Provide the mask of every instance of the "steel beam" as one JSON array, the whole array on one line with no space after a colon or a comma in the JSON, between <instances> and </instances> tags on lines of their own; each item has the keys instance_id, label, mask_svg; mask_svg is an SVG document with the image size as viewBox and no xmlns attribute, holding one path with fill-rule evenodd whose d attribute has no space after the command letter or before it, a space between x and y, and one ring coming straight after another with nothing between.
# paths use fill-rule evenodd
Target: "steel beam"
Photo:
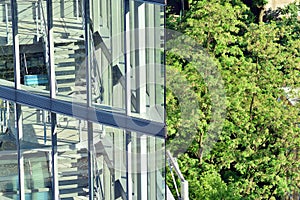
<instances>
[{"instance_id":1,"label":"steel beam","mask_svg":"<svg viewBox=\"0 0 300 200\"><path fill-rule=\"evenodd\" d=\"M79 119L86 120L92 122L119 128L136 132L140 132L149 135L162 138L165 138L165 132L166 128L164 123L157 122L131 116L127 116L126 114L114 111L113 109L110 110L106 107L102 107L100 106L96 108L92 107L87 107L84 105L67 101L63 101L58 99L51 99L50 97L34 94L27 91L21 90L16 90L13 88L0 85L0 98L11 101L20 103L20 104L28 106L46 110L59 114L70 116Z\"/></svg>"},{"instance_id":2,"label":"steel beam","mask_svg":"<svg viewBox=\"0 0 300 200\"><path fill-rule=\"evenodd\" d=\"M136 1L148 3L153 3L162 5L166 5L167 4L166 0L134 0Z\"/></svg>"}]
</instances>

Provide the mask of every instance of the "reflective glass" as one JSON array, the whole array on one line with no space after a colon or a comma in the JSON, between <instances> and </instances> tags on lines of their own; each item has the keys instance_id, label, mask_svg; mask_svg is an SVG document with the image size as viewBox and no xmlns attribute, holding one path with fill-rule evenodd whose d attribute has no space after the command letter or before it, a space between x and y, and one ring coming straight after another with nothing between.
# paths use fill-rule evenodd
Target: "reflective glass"
<instances>
[{"instance_id":1,"label":"reflective glass","mask_svg":"<svg viewBox=\"0 0 300 200\"><path fill-rule=\"evenodd\" d=\"M54 48L54 57L53 57L55 72L55 83L56 98L66 101L81 103L86 103L86 76L85 57L84 20L83 18L84 14L83 1L79 0L69 1L53 0L52 6L53 18L53 35L52 39Z\"/></svg>"},{"instance_id":2,"label":"reflective glass","mask_svg":"<svg viewBox=\"0 0 300 200\"><path fill-rule=\"evenodd\" d=\"M24 176L25 198L32 199L51 199L51 189L52 185L51 180L51 165L49 165L49 161L51 156L51 149L49 139L51 127L50 126L50 122L49 113L43 110L36 109L25 106L21 106L22 114L22 128L23 136L21 142L21 149L23 158Z\"/></svg>"},{"instance_id":3,"label":"reflective glass","mask_svg":"<svg viewBox=\"0 0 300 200\"><path fill-rule=\"evenodd\" d=\"M19 46L19 55L15 55L19 60L18 64L20 68L20 76L21 88L28 91L45 95L49 95L48 67L46 63L47 33L47 29L46 24L47 18L45 10L46 3L42 1L34 1L15 0L12 7L17 16L13 16L14 20L17 25L16 29L18 40L16 42L16 46Z\"/></svg>"},{"instance_id":4,"label":"reflective glass","mask_svg":"<svg viewBox=\"0 0 300 200\"><path fill-rule=\"evenodd\" d=\"M58 166L57 165L58 172L59 192L59 196L61 199L66 198L73 198L71 197L83 198L89 194L88 177L88 154L87 131L87 122L83 120L79 120L68 116L62 115L57 115L57 124Z\"/></svg>"},{"instance_id":5,"label":"reflective glass","mask_svg":"<svg viewBox=\"0 0 300 200\"><path fill-rule=\"evenodd\" d=\"M128 153L130 157L130 160L128 164L130 167L130 177L128 177L129 187L132 187L132 199L166 199L165 192L165 164L164 153L165 155L164 139L156 138L139 133L131 133L130 148Z\"/></svg>"},{"instance_id":6,"label":"reflective glass","mask_svg":"<svg viewBox=\"0 0 300 200\"><path fill-rule=\"evenodd\" d=\"M17 199L18 197L17 193L19 188L18 181L18 166L17 151L16 132L14 118L14 105L10 102L0 99L0 140L0 199Z\"/></svg>"},{"instance_id":7,"label":"reflective glass","mask_svg":"<svg viewBox=\"0 0 300 200\"><path fill-rule=\"evenodd\" d=\"M121 129L114 128L97 124L94 124L93 136L94 142L94 152L93 154L95 158L94 173L94 187L98 188L96 194L99 199L111 199L126 198L126 193L131 196L127 198L138 199L165 199L164 186L165 188L165 163L164 152L165 154L164 140L138 133L127 132Z\"/></svg>"},{"instance_id":8,"label":"reflective glass","mask_svg":"<svg viewBox=\"0 0 300 200\"><path fill-rule=\"evenodd\" d=\"M144 3L132 0L130 6L131 34L131 51L130 58L132 73L131 87L132 91L132 115L156 121L163 122L164 120L164 54L164 14L162 6L155 4Z\"/></svg>"},{"instance_id":9,"label":"reflective glass","mask_svg":"<svg viewBox=\"0 0 300 200\"><path fill-rule=\"evenodd\" d=\"M10 1L1 1L0 4L0 11L1 15L0 20L0 85L13 86L12 84L7 81L14 82L14 71L13 56L13 52L12 29L12 25L11 6Z\"/></svg>"},{"instance_id":10,"label":"reflective glass","mask_svg":"<svg viewBox=\"0 0 300 200\"><path fill-rule=\"evenodd\" d=\"M87 80L90 79L91 103L94 108L124 113L126 102L130 100L132 116L164 122L164 74L163 29L164 24L163 8L159 5L130 0L130 7L125 11L124 0L113 0L89 1L91 5L89 38L85 35L84 30L87 24L83 18L85 12L82 0L63 1L53 0L51 6L53 14L53 36L48 35L47 14L47 0L32 1L14 0L13 1L1 1L2 21L0 40L0 84L14 87L14 57L19 59L21 89L41 95L49 96L49 86L50 60L53 60L55 72L53 89L57 99L73 103L87 104ZM24 177L25 199L52 199L53 192L52 181L57 169L59 199L85 198L92 193L89 189L89 173L91 169L94 187L94 197L98 199L126 199L128 194L132 199L165 199L164 188L165 161L164 154L164 139L128 131L120 128L111 127L98 123L89 123L84 119L79 119L60 114L54 114L49 111L22 105L36 101L22 93L24 98L22 101L20 123L20 150L23 161L18 165L16 137L17 133L15 114L15 104L0 99L0 199L18 199L19 186L18 181L18 170L23 171L20 177ZM14 55L12 45L12 22L10 2L14 4L13 9L16 14L15 20L18 32L17 44L20 48L19 55ZM56 145L52 139L51 126L57 135L57 163L52 157L52 145ZM131 73L127 76L130 80L128 97L125 92L126 75L125 70L126 64ZM124 36L125 22L129 25L130 37ZM93 142L89 152L88 133L92 136ZM48 52L50 45L48 39L53 42L53 52ZM87 60L91 67L87 75ZM86 52L90 52L90 58L85 57ZM13 98L15 91L8 95ZM128 46L125 53L125 41ZM89 165L89 154L92 158ZM125 64L125 54L128 59Z\"/></svg>"},{"instance_id":11,"label":"reflective glass","mask_svg":"<svg viewBox=\"0 0 300 200\"><path fill-rule=\"evenodd\" d=\"M156 185L156 199L166 199L166 190L165 192L166 184L166 170L165 165L166 167L166 162L165 151L166 153L165 139L161 138L153 138L155 141L155 154L156 172L155 170L156 177L156 181L155 179Z\"/></svg>"},{"instance_id":12,"label":"reflective glass","mask_svg":"<svg viewBox=\"0 0 300 200\"><path fill-rule=\"evenodd\" d=\"M92 80L92 86L93 90L92 95L93 96L92 101L93 105L97 108L105 108L105 106L112 107L113 110L120 112L125 112L125 77L124 42L124 1L120 0L105 0L103 1L93 1L92 17L93 25L93 34L91 43L92 49L92 70L91 74Z\"/></svg>"},{"instance_id":13,"label":"reflective glass","mask_svg":"<svg viewBox=\"0 0 300 200\"><path fill-rule=\"evenodd\" d=\"M101 125L99 124L94 124L93 136L94 140L94 150L95 150L93 154L95 159L94 166L94 185L97 189L96 196L100 199L118 199L121 197L126 197L126 192L127 190L126 185L127 181L126 166L126 135L124 130Z\"/></svg>"}]
</instances>

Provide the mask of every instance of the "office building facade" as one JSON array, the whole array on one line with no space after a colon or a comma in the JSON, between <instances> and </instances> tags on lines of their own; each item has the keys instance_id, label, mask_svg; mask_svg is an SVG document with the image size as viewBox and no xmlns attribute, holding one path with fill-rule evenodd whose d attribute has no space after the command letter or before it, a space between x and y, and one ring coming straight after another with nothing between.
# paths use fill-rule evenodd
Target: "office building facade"
<instances>
[{"instance_id":1,"label":"office building facade","mask_svg":"<svg viewBox=\"0 0 300 200\"><path fill-rule=\"evenodd\" d=\"M157 199L166 199L165 170L165 111L164 26L164 0L35 0L1 0L0 5L1 12L0 53L0 199L126 199L130 200Z\"/></svg>"}]
</instances>

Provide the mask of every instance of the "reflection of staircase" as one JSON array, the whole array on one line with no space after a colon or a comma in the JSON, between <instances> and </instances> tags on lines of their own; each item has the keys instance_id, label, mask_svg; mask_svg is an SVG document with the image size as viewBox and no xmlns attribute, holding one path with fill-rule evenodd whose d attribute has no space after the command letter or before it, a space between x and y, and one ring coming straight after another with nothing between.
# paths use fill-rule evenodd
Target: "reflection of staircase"
<instances>
[{"instance_id":1,"label":"reflection of staircase","mask_svg":"<svg viewBox=\"0 0 300 200\"><path fill-rule=\"evenodd\" d=\"M88 154L87 149L77 149L59 150L58 157L58 168L59 190L61 200L72 199L88 199L89 195L88 176ZM114 170L112 158L109 157L113 155L110 155L106 150L111 150L112 146L103 145L101 141L100 141L95 144L94 163L94 168L95 172L94 177L94 199L103 199L115 197L114 199L122 200L126 200L126 194L124 190L124 187L119 180L114 180ZM114 192L114 195L105 193L105 192L110 192ZM104 190L108 185L110 190ZM110 187L115 187L112 191ZM107 183L103 184L105 180Z\"/></svg>"},{"instance_id":2,"label":"reflection of staircase","mask_svg":"<svg viewBox=\"0 0 300 200\"><path fill-rule=\"evenodd\" d=\"M82 46L80 42L74 43L75 42L71 42L69 43L59 43L55 44L55 65L56 69L55 70L56 74L57 90L58 94L67 95L71 94L74 90L76 77L75 76L77 69L81 59L84 55L84 51L82 50ZM81 53L77 52L81 51Z\"/></svg>"},{"instance_id":3,"label":"reflection of staircase","mask_svg":"<svg viewBox=\"0 0 300 200\"><path fill-rule=\"evenodd\" d=\"M82 199L88 199L88 174L87 149L82 149L80 150L61 150L58 154L58 170L59 190L60 198L61 200ZM33 152L27 155L24 160L25 182L25 193L26 199L51 199L51 176L49 172L48 159L49 155L45 152ZM0 151L0 157L1 161L0 166L0 199L10 198L11 199L17 199L18 177L18 168L17 155L11 152L11 153Z\"/></svg>"},{"instance_id":4,"label":"reflection of staircase","mask_svg":"<svg viewBox=\"0 0 300 200\"><path fill-rule=\"evenodd\" d=\"M70 95L74 91L75 87L75 78L76 80L75 74L84 58L84 44L82 36L83 36L82 24L76 18L72 19L72 18L68 19L64 18L65 19L54 19L54 50L55 68L56 74L57 90L58 94L65 95Z\"/></svg>"},{"instance_id":5,"label":"reflection of staircase","mask_svg":"<svg viewBox=\"0 0 300 200\"><path fill-rule=\"evenodd\" d=\"M80 199L88 199L88 172L87 151L85 148L80 150L74 150L60 151L58 156L59 186L60 199L73 199L73 197L80 197Z\"/></svg>"}]
</instances>

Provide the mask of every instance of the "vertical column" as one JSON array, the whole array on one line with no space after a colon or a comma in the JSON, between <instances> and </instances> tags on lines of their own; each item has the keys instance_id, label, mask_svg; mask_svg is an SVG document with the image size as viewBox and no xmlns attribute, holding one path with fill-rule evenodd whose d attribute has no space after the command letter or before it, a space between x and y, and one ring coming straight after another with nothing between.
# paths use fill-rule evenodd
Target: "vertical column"
<instances>
[{"instance_id":1,"label":"vertical column","mask_svg":"<svg viewBox=\"0 0 300 200\"><path fill-rule=\"evenodd\" d=\"M155 199L157 198L156 193L157 195L156 186L156 176L155 178L157 168L156 167L156 159L155 142L155 138L153 137L148 137L147 146L147 156L148 170L148 199Z\"/></svg>"},{"instance_id":2,"label":"vertical column","mask_svg":"<svg viewBox=\"0 0 300 200\"><path fill-rule=\"evenodd\" d=\"M140 187L138 192L139 194L139 200L147 200L148 198L148 171L147 152L147 136L145 135L139 135L139 139L138 137L139 143L139 156L140 158L138 162L137 162L139 166L138 167L139 172L140 176L139 179L138 184Z\"/></svg>"},{"instance_id":3,"label":"vertical column","mask_svg":"<svg viewBox=\"0 0 300 200\"><path fill-rule=\"evenodd\" d=\"M39 14L38 15L39 11L39 8L40 6L38 2L35 2L34 6L35 8L35 14L34 12L35 17L36 29L36 42L40 41L39 40L39 36L40 38L39 33L39 18L38 20Z\"/></svg>"},{"instance_id":4,"label":"vertical column","mask_svg":"<svg viewBox=\"0 0 300 200\"><path fill-rule=\"evenodd\" d=\"M184 180L181 180L181 196L182 200L189 200L188 186L188 182Z\"/></svg>"},{"instance_id":5,"label":"vertical column","mask_svg":"<svg viewBox=\"0 0 300 200\"><path fill-rule=\"evenodd\" d=\"M130 54L130 19L129 0L125 0L124 3L124 31L123 35L124 39L124 52L125 74L125 103L126 115L131 115L131 81ZM132 200L132 172L131 147L132 149L131 140L131 135L130 131L126 131L126 176L127 180L126 182L127 200Z\"/></svg>"},{"instance_id":6,"label":"vertical column","mask_svg":"<svg viewBox=\"0 0 300 200\"><path fill-rule=\"evenodd\" d=\"M120 33L122 29L122 25L121 21L122 17L121 6L121 1L119 0L112 0L111 3L111 24L110 28L111 36L111 67L113 71L112 73L114 78L119 77L117 78L122 79L122 77L125 73L124 60L123 61L122 50L123 44L120 42L122 42ZM120 82L113 84L113 102L112 106L115 107L121 108L125 108L125 89ZM114 76L114 72L117 72L121 74L115 74Z\"/></svg>"},{"instance_id":7,"label":"vertical column","mask_svg":"<svg viewBox=\"0 0 300 200\"><path fill-rule=\"evenodd\" d=\"M7 36L6 40L7 44L10 42L9 33L9 28L8 23L9 25L8 9L8 3L5 3L5 15L6 29L6 36Z\"/></svg>"},{"instance_id":8,"label":"vertical column","mask_svg":"<svg viewBox=\"0 0 300 200\"><path fill-rule=\"evenodd\" d=\"M17 145L18 167L18 172L19 198L20 200L24 200L25 198L24 174L24 159L21 150L21 141L23 137L22 124L22 116L21 105L20 105L16 103L15 106L15 127L17 134L16 141ZM17 1L15 0L11 0L12 25L13 37L13 43L14 65L14 73L15 89L17 90L21 88L21 82L20 84L21 77L20 70L19 47L18 26L18 20Z\"/></svg>"},{"instance_id":9,"label":"vertical column","mask_svg":"<svg viewBox=\"0 0 300 200\"><path fill-rule=\"evenodd\" d=\"M52 181L52 198L56 200L57 199L59 199L59 195L58 172L58 161L57 142L57 126L56 128L57 121L57 117L56 113L51 113L51 134L52 146L51 159Z\"/></svg>"},{"instance_id":10,"label":"vertical column","mask_svg":"<svg viewBox=\"0 0 300 200\"><path fill-rule=\"evenodd\" d=\"M93 137L93 126L92 122L87 122L88 124L88 167L89 185L89 199L92 200L94 199L94 158Z\"/></svg>"},{"instance_id":11,"label":"vertical column","mask_svg":"<svg viewBox=\"0 0 300 200\"><path fill-rule=\"evenodd\" d=\"M54 30L53 23L53 2L52 0L48 0L47 3L47 24L48 34L47 32L48 38L47 37L48 43L48 64L48 72L50 76L50 97L52 98L56 98L56 80L54 60L54 42L53 37L54 33L53 28Z\"/></svg>"},{"instance_id":12,"label":"vertical column","mask_svg":"<svg viewBox=\"0 0 300 200\"><path fill-rule=\"evenodd\" d=\"M149 96L149 105L150 107L155 106L155 89L156 85L155 80L155 68L157 63L155 61L155 53L156 47L155 42L155 38L157 31L155 28L154 17L154 6L156 6L152 4L148 4L147 7L146 11L147 19L147 27L146 31L147 35L147 43L146 43L148 50L148 56L149 60L147 64L147 88ZM160 66L157 67L160 68Z\"/></svg>"},{"instance_id":13,"label":"vertical column","mask_svg":"<svg viewBox=\"0 0 300 200\"><path fill-rule=\"evenodd\" d=\"M101 1L93 1L93 6L92 8L93 12L92 12L93 26L94 32L99 31L100 23L100 7Z\"/></svg>"},{"instance_id":14,"label":"vertical column","mask_svg":"<svg viewBox=\"0 0 300 200\"><path fill-rule=\"evenodd\" d=\"M17 0L11 0L11 4L12 22L13 40L13 44L14 62L14 73L15 85L15 89L20 89L21 85L20 84L21 79L20 68L19 45L18 20L18 9Z\"/></svg>"},{"instance_id":15,"label":"vertical column","mask_svg":"<svg viewBox=\"0 0 300 200\"><path fill-rule=\"evenodd\" d=\"M156 195L160 197L160 199L165 199L166 197L166 173L165 174L166 166L166 156L165 143L164 139L160 138L155 138L155 159L155 166L156 172L155 170L156 176Z\"/></svg>"},{"instance_id":16,"label":"vertical column","mask_svg":"<svg viewBox=\"0 0 300 200\"><path fill-rule=\"evenodd\" d=\"M84 11L85 27L85 45L86 77L87 105L86 103L87 107L91 107L92 105L92 93L91 74L91 67L92 62L91 57L91 34L93 33L90 33L91 29L90 30L91 25L90 12L90 0L84 0L84 7L85 13ZM88 121L88 128L87 132L88 136L88 165L89 187L89 199L92 200L94 199L94 173L93 154L94 150L93 145L93 123Z\"/></svg>"},{"instance_id":17,"label":"vertical column","mask_svg":"<svg viewBox=\"0 0 300 200\"><path fill-rule=\"evenodd\" d=\"M18 166L19 184L19 196L21 200L24 200L25 198L25 188L24 165L24 158L21 149L21 140L23 139L22 120L22 114L21 105L19 104L15 104L15 127L17 131L17 142Z\"/></svg>"},{"instance_id":18,"label":"vertical column","mask_svg":"<svg viewBox=\"0 0 300 200\"><path fill-rule=\"evenodd\" d=\"M131 134L129 131L126 131L126 176L127 180L126 182L127 200L131 200L133 199L132 196L133 192L132 187L132 160L131 151L132 147Z\"/></svg>"},{"instance_id":19,"label":"vertical column","mask_svg":"<svg viewBox=\"0 0 300 200\"><path fill-rule=\"evenodd\" d=\"M79 8L79 0L76 0L75 4L76 10L76 15L77 21L79 18L79 11L80 13Z\"/></svg>"},{"instance_id":20,"label":"vertical column","mask_svg":"<svg viewBox=\"0 0 300 200\"><path fill-rule=\"evenodd\" d=\"M85 13L84 11L85 17L84 15L85 23L85 56L86 74L86 81L87 103L87 107L91 107L92 105L92 100L91 102L92 97L91 84L91 62L92 64L91 57L91 33L90 14L90 1L88 0L84 0L84 7Z\"/></svg>"},{"instance_id":21,"label":"vertical column","mask_svg":"<svg viewBox=\"0 0 300 200\"><path fill-rule=\"evenodd\" d=\"M10 117L10 112L9 101L6 101L6 111L7 115L5 117L5 122L6 128L10 126L10 119L9 121Z\"/></svg>"},{"instance_id":22,"label":"vertical column","mask_svg":"<svg viewBox=\"0 0 300 200\"><path fill-rule=\"evenodd\" d=\"M136 21L135 25L136 31L135 29L136 37L136 44L135 49L137 53L136 56L136 60L139 62L136 62L136 74L136 97L137 103L136 107L138 113L146 113L146 51L145 47L146 42L145 23L145 3L143 3L135 2L135 21Z\"/></svg>"},{"instance_id":23,"label":"vertical column","mask_svg":"<svg viewBox=\"0 0 300 200\"><path fill-rule=\"evenodd\" d=\"M3 102L0 98L0 122L1 130L0 131L3 132L4 128L4 124L5 126L4 121L5 112L3 112L3 108L2 108L4 104L3 103Z\"/></svg>"},{"instance_id":24,"label":"vertical column","mask_svg":"<svg viewBox=\"0 0 300 200\"><path fill-rule=\"evenodd\" d=\"M52 99L56 97L56 80L55 75L54 54L54 50L53 29L53 4L52 0L48 0L47 3L47 27L48 33L47 31L48 39L47 37L48 43L47 41L48 45L49 46L45 47L49 49L45 52L48 52L48 65L48 71L50 79L50 98L53 98ZM56 113L51 113L51 132L52 148L51 155L52 187L52 198L55 199L59 199L58 168L58 162L57 141L57 117Z\"/></svg>"},{"instance_id":25,"label":"vertical column","mask_svg":"<svg viewBox=\"0 0 300 200\"><path fill-rule=\"evenodd\" d=\"M132 193L129 195L132 195L132 200L139 200L138 196L139 194L139 187L138 176L139 178L138 169L138 134L134 132L132 132L131 135L131 148L130 153L131 159L131 163L132 187Z\"/></svg>"},{"instance_id":26,"label":"vertical column","mask_svg":"<svg viewBox=\"0 0 300 200\"><path fill-rule=\"evenodd\" d=\"M131 76L130 57L130 21L129 0L125 0L124 5L124 31L123 35L124 39L124 53L125 73L125 104L126 114L129 115L131 114Z\"/></svg>"},{"instance_id":27,"label":"vertical column","mask_svg":"<svg viewBox=\"0 0 300 200\"><path fill-rule=\"evenodd\" d=\"M136 3L136 13L135 13L138 18L136 21L136 30L138 41L136 44L136 51L139 54L136 54L138 61L138 65L136 69L136 81L137 91L136 95L137 103L137 111L141 114L146 113L146 81L147 80L146 73L147 68L146 61L146 21L145 17L146 9L146 3ZM143 135L137 134L138 138L137 139L138 149L137 154L138 152L140 160L136 162L138 173L138 199L142 200L147 199L147 192L148 194L147 187L148 183L147 174L147 136Z\"/></svg>"}]
</instances>

